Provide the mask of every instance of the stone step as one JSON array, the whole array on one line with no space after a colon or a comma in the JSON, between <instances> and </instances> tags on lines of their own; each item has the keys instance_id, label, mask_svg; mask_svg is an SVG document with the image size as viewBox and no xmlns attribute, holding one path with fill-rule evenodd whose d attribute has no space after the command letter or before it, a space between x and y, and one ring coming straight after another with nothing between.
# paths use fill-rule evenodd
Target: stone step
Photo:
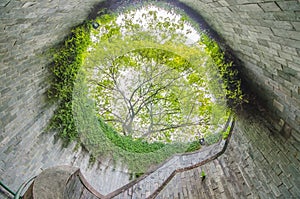
<instances>
[{"instance_id":1,"label":"stone step","mask_svg":"<svg viewBox=\"0 0 300 199\"><path fill-rule=\"evenodd\" d=\"M63 199L64 197L64 193L66 186L68 180L70 176L78 170L78 168L64 165L63 166L59 166L50 168L43 171L34 181L32 187L32 197L35 199ZM26 194L30 195L31 194L27 193Z\"/></svg>"}]
</instances>

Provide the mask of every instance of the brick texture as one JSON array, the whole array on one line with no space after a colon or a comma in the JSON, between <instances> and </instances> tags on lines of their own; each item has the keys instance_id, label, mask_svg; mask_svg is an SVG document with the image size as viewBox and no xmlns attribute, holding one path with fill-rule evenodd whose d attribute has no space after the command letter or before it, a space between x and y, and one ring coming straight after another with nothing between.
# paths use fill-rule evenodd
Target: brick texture
<instances>
[{"instance_id":1,"label":"brick texture","mask_svg":"<svg viewBox=\"0 0 300 199\"><path fill-rule=\"evenodd\" d=\"M264 123L264 119L259 116L252 114L239 116L232 139L226 152L219 158L205 165L175 176L172 180L156 198L237 198L298 198L300 194L298 187L300 172L299 165L300 159L295 156L299 153L293 144L286 140L279 134L274 134L267 129ZM203 170L207 177L202 182L201 173Z\"/></svg>"},{"instance_id":2,"label":"brick texture","mask_svg":"<svg viewBox=\"0 0 300 199\"><path fill-rule=\"evenodd\" d=\"M58 165L72 165L80 167L88 178L90 182L102 192L107 193L115 189L129 181L129 174L122 172L122 169L114 168L108 160L102 162L93 166L89 166L89 153L80 147L78 151L74 151L75 143L63 149L60 140L56 144L52 133L43 133L44 129L47 125L56 105L48 101L46 93L51 79L48 69L49 57L46 50L63 40L64 37L70 33L70 28L83 22L89 15L95 3L99 3L99 0L71 1L64 2L59 0L27 1L22 1L12 0L10 1L1 1L0 6L0 116L0 180L15 192L23 182L36 175L46 168ZM98 184L107 184L107 186L100 185Z\"/></svg>"},{"instance_id":3,"label":"brick texture","mask_svg":"<svg viewBox=\"0 0 300 199\"><path fill-rule=\"evenodd\" d=\"M300 54L300 37L299 26L300 16L299 9L300 5L299 1L270 1L248 0L239 1L237 0L219 0L212 2L197 0L180 0L185 3L197 11L225 41L233 50L237 58L241 60L241 70L243 78L248 82L252 88L266 103L268 109L272 111L273 117L270 121L275 125L281 120L300 133L300 126L296 116L300 109L299 96L298 90L300 86L300 63L298 58ZM265 83L269 81L273 81L277 83L279 88L273 87ZM220 12L220 8L231 11L225 13Z\"/></svg>"},{"instance_id":4,"label":"brick texture","mask_svg":"<svg viewBox=\"0 0 300 199\"><path fill-rule=\"evenodd\" d=\"M276 198L300 198L299 182L300 134L300 40L299 36L300 10L299 1L293 0L286 1L238 0L180 0L185 4L195 9L224 40L225 44L231 47L235 56L241 61L240 70L243 77L257 94L261 98L266 102L266 108L270 114L262 116L270 119L268 124L282 135L274 133L253 116L246 118L239 116L233 140L227 153L217 160L194 170L176 176L158 197L183 198L190 196L195 198L202 194L209 198ZM53 134L45 134L43 131L54 111L55 105L48 102L46 94L51 79L47 67L49 59L46 53L49 48L61 41L69 33L70 28L81 23L88 16L97 0L68 0L64 1L54 0L29 1L4 0L0 2L0 159L0 180L15 191L23 182L31 177L40 173L44 169L52 166L66 164L80 167L88 181L103 194L109 193L116 188L127 183L129 178L124 168L117 169L109 167L109 161L95 164L92 168L88 168L89 153L80 148L78 152L73 152L74 144L63 150L60 142L55 143ZM207 179L203 182L198 182L199 174L203 169L207 172ZM174 190L175 182L179 183Z\"/></svg>"}]
</instances>

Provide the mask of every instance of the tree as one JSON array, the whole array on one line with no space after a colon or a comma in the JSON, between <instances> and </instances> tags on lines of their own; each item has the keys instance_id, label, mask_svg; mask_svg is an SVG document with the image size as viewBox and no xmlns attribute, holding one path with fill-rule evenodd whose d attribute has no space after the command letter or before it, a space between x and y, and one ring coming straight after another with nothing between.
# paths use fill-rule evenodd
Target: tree
<instances>
[{"instance_id":1,"label":"tree","mask_svg":"<svg viewBox=\"0 0 300 199\"><path fill-rule=\"evenodd\" d=\"M170 140L173 133L180 133L194 132L202 126L208 125L211 102L208 90L205 87L205 81L201 74L195 70L188 62L179 56L167 51L149 48L147 49L139 49L113 60L109 65L104 64L97 67L95 75L90 79L90 90L96 102L99 114L108 122L125 135L131 135L135 137L146 137L155 134L163 136L165 140Z\"/></svg>"},{"instance_id":2,"label":"tree","mask_svg":"<svg viewBox=\"0 0 300 199\"><path fill-rule=\"evenodd\" d=\"M103 20L99 21L100 29L93 32L92 37L95 42L92 46L85 63L87 71L90 91L90 96L95 100L98 114L102 118L117 130L125 135L136 137L146 137L150 140L162 140L166 142L177 141L191 141L198 137L198 133L209 129L213 110L216 106L214 97L209 88L209 76L206 69L208 60L204 51L198 42L191 43L186 33L194 32L187 27L184 17L165 17L154 10L146 10L139 19L132 13L124 13L122 20L112 17L102 16ZM147 23L141 21L145 19Z\"/></svg>"}]
</instances>

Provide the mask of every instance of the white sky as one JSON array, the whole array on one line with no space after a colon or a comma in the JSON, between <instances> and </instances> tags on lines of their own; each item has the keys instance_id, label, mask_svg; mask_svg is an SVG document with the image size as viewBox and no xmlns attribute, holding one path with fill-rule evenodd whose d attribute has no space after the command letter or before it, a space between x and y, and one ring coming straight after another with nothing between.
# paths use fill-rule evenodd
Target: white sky
<instances>
[{"instance_id":1,"label":"white sky","mask_svg":"<svg viewBox=\"0 0 300 199\"><path fill-rule=\"evenodd\" d=\"M181 16L173 12L162 9L152 5L150 6L144 7L140 9L135 11L131 11L130 14L134 14L134 17L132 18L132 22L142 25L142 26L147 28L147 24L149 23L149 19L147 22L147 18L142 17L144 13L145 14L149 16L149 11L155 11L157 14L157 21L160 22L164 22L166 18L170 18L173 23L178 23L181 17ZM184 35L188 38L187 44L191 44L196 42L199 40L200 36L198 32L189 24L188 25L188 21L184 21L184 28L183 30L179 30L175 31ZM118 25L124 24L124 19L126 14L120 14L117 19L116 21ZM187 34L186 33L189 29L191 33Z\"/></svg>"}]
</instances>

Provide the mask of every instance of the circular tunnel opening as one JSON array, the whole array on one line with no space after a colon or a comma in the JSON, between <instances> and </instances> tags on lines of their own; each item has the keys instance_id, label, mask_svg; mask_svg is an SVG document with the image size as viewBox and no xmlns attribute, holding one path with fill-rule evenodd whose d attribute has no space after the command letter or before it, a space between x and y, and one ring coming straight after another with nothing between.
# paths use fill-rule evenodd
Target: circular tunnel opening
<instances>
[{"instance_id":1,"label":"circular tunnel opening","mask_svg":"<svg viewBox=\"0 0 300 199\"><path fill-rule=\"evenodd\" d=\"M54 63L60 63L52 69L58 80L50 93L60 99L61 103L51 123L52 127L59 129L58 136L69 142L75 139L91 153L91 164L99 158L111 157L116 161L122 161L136 177L143 173L150 167L158 164L175 154L199 150L202 145L209 145L217 142L221 139L225 139L229 132L228 123L230 112L228 101L241 103L242 97L237 73L232 67L232 63L225 61L223 53L217 43L205 34L193 20L179 8L168 3L154 3L126 4L126 8L112 3L103 7L97 7L97 17L83 25L75 28L72 32L72 36L66 40L64 48L56 54Z\"/></svg>"}]
</instances>

